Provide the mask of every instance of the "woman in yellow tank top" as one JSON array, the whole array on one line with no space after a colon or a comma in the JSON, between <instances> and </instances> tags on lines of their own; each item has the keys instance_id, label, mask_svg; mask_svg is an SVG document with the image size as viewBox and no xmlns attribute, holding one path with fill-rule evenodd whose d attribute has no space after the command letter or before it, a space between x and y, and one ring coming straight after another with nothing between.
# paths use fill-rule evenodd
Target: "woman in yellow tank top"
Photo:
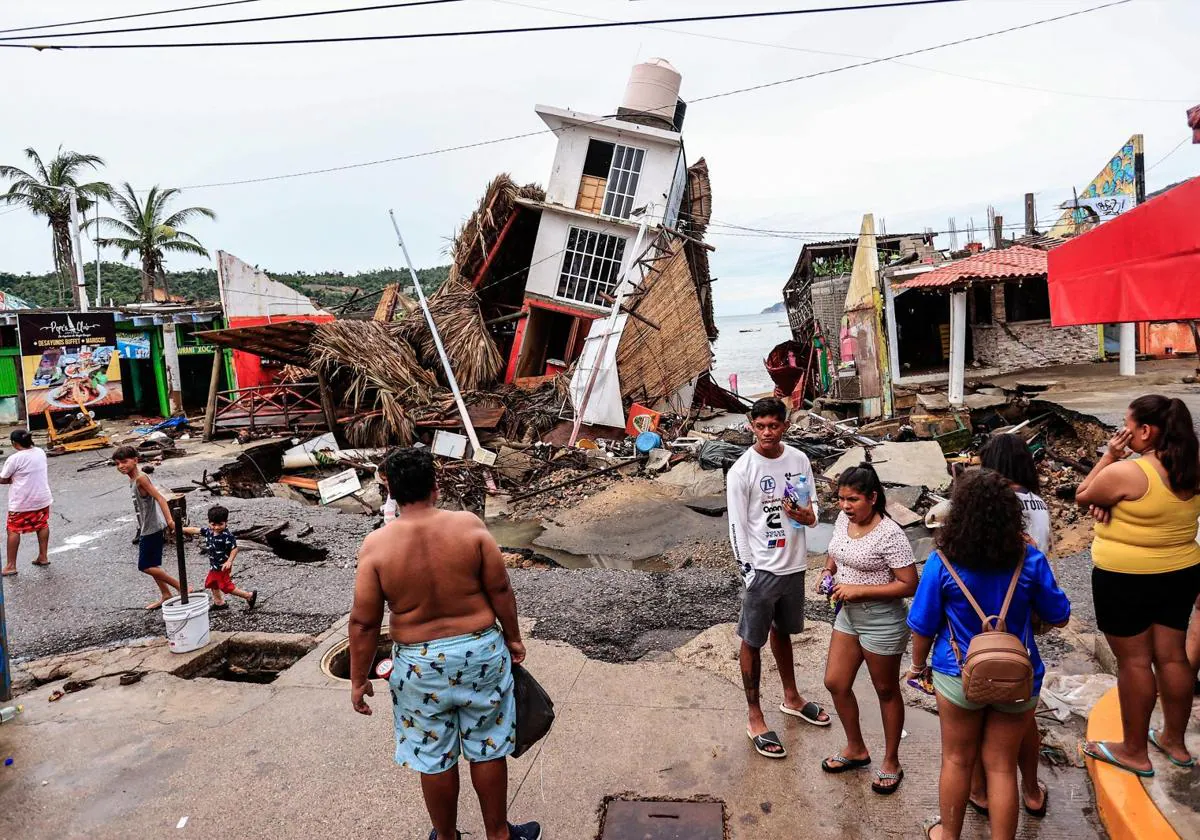
<instances>
[{"instance_id":1,"label":"woman in yellow tank top","mask_svg":"<svg viewBox=\"0 0 1200 840\"><path fill-rule=\"evenodd\" d=\"M1148 394L1129 405L1124 428L1110 441L1108 451L1077 489L1076 502L1091 507L1097 518L1092 552L1094 564L1092 583L1097 623L1117 657L1123 728L1122 742L1089 742L1084 749L1090 757L1143 776L1154 775L1147 745L1154 745L1178 766L1191 767L1196 763L1183 741L1190 713L1195 675L1186 657L1185 638L1192 609L1200 592L1200 545L1196 541L1200 502L1200 447L1189 410L1181 400ZM1160 730L1149 729L1157 694L1161 696L1165 726ZM1130 450L1141 458L1125 461Z\"/></svg>"}]
</instances>

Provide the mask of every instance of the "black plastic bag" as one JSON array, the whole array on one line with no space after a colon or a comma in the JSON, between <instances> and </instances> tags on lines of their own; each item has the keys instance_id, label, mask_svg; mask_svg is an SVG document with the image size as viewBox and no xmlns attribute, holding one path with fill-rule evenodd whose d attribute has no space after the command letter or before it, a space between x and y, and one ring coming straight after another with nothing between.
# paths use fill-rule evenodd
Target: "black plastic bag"
<instances>
[{"instance_id":1,"label":"black plastic bag","mask_svg":"<svg viewBox=\"0 0 1200 840\"><path fill-rule=\"evenodd\" d=\"M523 666L514 664L512 667L514 682L516 713L516 746L512 756L519 757L527 751L548 733L555 719L554 704L545 690Z\"/></svg>"},{"instance_id":2,"label":"black plastic bag","mask_svg":"<svg viewBox=\"0 0 1200 840\"><path fill-rule=\"evenodd\" d=\"M728 469L749 447L717 440L710 440L703 443L699 452L698 459L701 468L706 470L723 469Z\"/></svg>"}]
</instances>

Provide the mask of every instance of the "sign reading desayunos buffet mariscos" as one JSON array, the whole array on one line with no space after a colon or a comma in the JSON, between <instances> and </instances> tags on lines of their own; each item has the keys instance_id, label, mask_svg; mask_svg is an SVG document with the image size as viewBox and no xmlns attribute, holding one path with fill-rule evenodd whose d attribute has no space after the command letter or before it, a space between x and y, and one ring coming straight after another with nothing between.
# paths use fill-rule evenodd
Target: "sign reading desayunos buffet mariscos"
<instances>
[{"instance_id":1,"label":"sign reading desayunos buffet mariscos","mask_svg":"<svg viewBox=\"0 0 1200 840\"><path fill-rule=\"evenodd\" d=\"M18 326L28 415L38 415L48 408L52 411L77 411L80 403L89 407L119 404L123 401L114 317L112 313L56 312L58 313L18 314Z\"/></svg>"}]
</instances>

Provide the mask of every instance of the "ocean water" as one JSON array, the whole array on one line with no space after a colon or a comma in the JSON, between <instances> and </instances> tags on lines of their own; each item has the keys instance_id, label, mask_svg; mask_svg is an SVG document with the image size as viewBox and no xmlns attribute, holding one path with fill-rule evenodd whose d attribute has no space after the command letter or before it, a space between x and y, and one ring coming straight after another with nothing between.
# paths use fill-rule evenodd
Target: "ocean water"
<instances>
[{"instance_id":1,"label":"ocean water","mask_svg":"<svg viewBox=\"0 0 1200 840\"><path fill-rule=\"evenodd\" d=\"M738 374L738 393L745 397L773 391L774 387L764 363L766 356L775 346L791 337L786 313L717 317L715 321L721 334L714 346L714 380L728 389L730 374Z\"/></svg>"}]
</instances>

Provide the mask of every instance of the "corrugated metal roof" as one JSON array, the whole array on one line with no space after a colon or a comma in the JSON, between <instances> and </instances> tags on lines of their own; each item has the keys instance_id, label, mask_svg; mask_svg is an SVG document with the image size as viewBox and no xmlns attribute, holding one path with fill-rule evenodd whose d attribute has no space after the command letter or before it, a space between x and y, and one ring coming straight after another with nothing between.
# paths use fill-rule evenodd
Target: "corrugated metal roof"
<instances>
[{"instance_id":1,"label":"corrugated metal roof","mask_svg":"<svg viewBox=\"0 0 1200 840\"><path fill-rule=\"evenodd\" d=\"M966 285L977 280L996 280L1043 276L1047 274L1047 251L1020 245L1015 245L1008 248L986 251L939 267L899 285L900 288L924 288Z\"/></svg>"}]
</instances>

